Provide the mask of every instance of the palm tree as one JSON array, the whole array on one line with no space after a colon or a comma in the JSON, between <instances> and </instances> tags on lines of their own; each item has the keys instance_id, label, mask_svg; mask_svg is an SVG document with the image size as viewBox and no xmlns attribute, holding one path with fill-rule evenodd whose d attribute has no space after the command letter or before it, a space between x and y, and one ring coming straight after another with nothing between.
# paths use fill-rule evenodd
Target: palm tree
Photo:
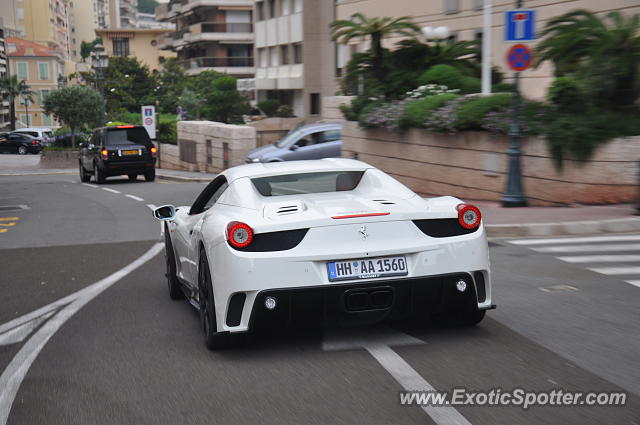
<instances>
[{"instance_id":1,"label":"palm tree","mask_svg":"<svg viewBox=\"0 0 640 425\"><path fill-rule=\"evenodd\" d=\"M33 101L33 95L34 93L27 84L25 80L18 80L17 75L11 75L0 80L0 92L4 98L8 99L10 103L11 130L15 130L16 115L15 106L15 99L22 97Z\"/></svg>"},{"instance_id":2,"label":"palm tree","mask_svg":"<svg viewBox=\"0 0 640 425\"><path fill-rule=\"evenodd\" d=\"M626 17L617 11L611 12L602 18L587 10L574 10L549 21L540 35L545 37L537 47L537 65L546 60L553 62L557 76L572 74L589 80L589 86L596 88L600 91L600 100L612 101L618 105L628 105L633 103L640 93L639 69L640 65L640 14Z\"/></svg>"},{"instance_id":3,"label":"palm tree","mask_svg":"<svg viewBox=\"0 0 640 425\"><path fill-rule=\"evenodd\" d=\"M332 34L332 39L342 44L346 44L355 39L371 39L371 58L373 70L376 77L380 83L384 83L386 78L386 68L384 62L384 54L382 46L382 40L387 37L394 35L412 37L420 32L420 27L412 22L409 17L401 17L397 18L385 17L368 18L361 13L354 13L349 20L337 20L331 23L330 27Z\"/></svg>"}]
</instances>

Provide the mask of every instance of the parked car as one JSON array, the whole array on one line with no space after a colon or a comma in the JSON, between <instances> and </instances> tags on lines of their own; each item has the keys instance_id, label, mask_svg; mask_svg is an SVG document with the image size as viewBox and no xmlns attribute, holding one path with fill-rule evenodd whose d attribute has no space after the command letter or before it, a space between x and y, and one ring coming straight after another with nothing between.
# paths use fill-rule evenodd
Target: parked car
<instances>
[{"instance_id":1,"label":"parked car","mask_svg":"<svg viewBox=\"0 0 640 425\"><path fill-rule=\"evenodd\" d=\"M190 207L161 206L154 211L155 217L165 222L166 275L171 299L186 297L200 313L207 347L214 349L233 343L236 336L256 329L290 327L371 324L387 320L411 319L418 323L427 322L431 316L465 325L475 325L483 319L486 310L493 308L487 238L478 208L449 196L424 199L390 176L366 163L349 159L333 158L324 160L242 165L223 171L203 190Z\"/></svg>"},{"instance_id":2,"label":"parked car","mask_svg":"<svg viewBox=\"0 0 640 425\"><path fill-rule=\"evenodd\" d=\"M39 140L42 146L48 146L52 141L54 136L52 130L49 128L21 128L23 129L18 129L12 132L13 133L27 134Z\"/></svg>"},{"instance_id":3,"label":"parked car","mask_svg":"<svg viewBox=\"0 0 640 425\"><path fill-rule=\"evenodd\" d=\"M79 155L79 170L81 181L88 182L93 175L96 184L104 183L106 178L111 176L126 175L133 181L137 179L138 174L142 174L147 181L153 181L155 177L155 165L157 153L157 148L152 144L146 129L142 126L124 125L109 127L95 128L88 143L81 143Z\"/></svg>"},{"instance_id":4,"label":"parked car","mask_svg":"<svg viewBox=\"0 0 640 425\"><path fill-rule=\"evenodd\" d=\"M26 134L14 133L10 133L0 138L0 153L16 153L23 155L28 153L37 154L41 152L42 146L39 140L32 136Z\"/></svg>"},{"instance_id":5,"label":"parked car","mask_svg":"<svg viewBox=\"0 0 640 425\"><path fill-rule=\"evenodd\" d=\"M246 163L291 161L296 160L304 160L328 158L341 156L342 141L341 136L341 125L336 123L316 123L292 129L285 137L273 144L260 147L250 152L246 159Z\"/></svg>"}]
</instances>

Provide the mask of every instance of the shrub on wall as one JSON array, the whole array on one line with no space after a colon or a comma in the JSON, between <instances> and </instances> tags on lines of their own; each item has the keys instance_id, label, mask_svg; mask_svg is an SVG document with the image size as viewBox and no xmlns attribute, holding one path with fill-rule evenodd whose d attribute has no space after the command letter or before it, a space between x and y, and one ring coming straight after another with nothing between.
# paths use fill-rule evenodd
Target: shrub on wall
<instances>
[{"instance_id":1,"label":"shrub on wall","mask_svg":"<svg viewBox=\"0 0 640 425\"><path fill-rule=\"evenodd\" d=\"M485 116L489 113L507 109L511 103L511 95L503 93L486 96L475 96L471 97L457 108L457 119L455 125L456 129L461 130L482 130Z\"/></svg>"},{"instance_id":2,"label":"shrub on wall","mask_svg":"<svg viewBox=\"0 0 640 425\"><path fill-rule=\"evenodd\" d=\"M452 66L448 65L440 64L431 67L420 76L418 81L421 85L432 84L437 84L444 85L450 88L459 89L463 87L464 76L460 70Z\"/></svg>"},{"instance_id":3,"label":"shrub on wall","mask_svg":"<svg viewBox=\"0 0 640 425\"><path fill-rule=\"evenodd\" d=\"M266 116L271 117L275 116L279 106L279 103L275 100L265 100L257 103L258 108L263 112Z\"/></svg>"},{"instance_id":4,"label":"shrub on wall","mask_svg":"<svg viewBox=\"0 0 640 425\"><path fill-rule=\"evenodd\" d=\"M424 126L425 122L431 115L433 111L443 106L448 102L459 97L459 95L451 93L444 93L407 103L399 124L401 128L418 127Z\"/></svg>"}]
</instances>

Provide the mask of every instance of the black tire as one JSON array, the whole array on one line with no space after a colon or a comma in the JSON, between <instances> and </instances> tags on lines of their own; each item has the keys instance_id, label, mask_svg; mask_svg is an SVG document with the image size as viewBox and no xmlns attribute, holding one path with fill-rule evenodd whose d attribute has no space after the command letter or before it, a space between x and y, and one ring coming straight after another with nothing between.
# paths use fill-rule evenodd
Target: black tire
<instances>
[{"instance_id":1,"label":"black tire","mask_svg":"<svg viewBox=\"0 0 640 425\"><path fill-rule=\"evenodd\" d=\"M79 171L81 182L89 182L91 178L91 174L87 173L83 166L81 162L79 162Z\"/></svg>"},{"instance_id":2,"label":"black tire","mask_svg":"<svg viewBox=\"0 0 640 425\"><path fill-rule=\"evenodd\" d=\"M153 169L144 173L145 179L147 182L151 182L155 180L155 168Z\"/></svg>"},{"instance_id":3,"label":"black tire","mask_svg":"<svg viewBox=\"0 0 640 425\"><path fill-rule=\"evenodd\" d=\"M28 151L27 147L21 145L21 146L18 147L18 149L17 153L20 155L25 155L29 152Z\"/></svg>"},{"instance_id":4,"label":"black tire","mask_svg":"<svg viewBox=\"0 0 640 425\"><path fill-rule=\"evenodd\" d=\"M229 334L228 332L217 332L217 327L215 309L209 265L204 248L200 250L200 258L198 272L199 300L201 324L205 335L205 341L206 347L210 350L218 350L232 347L237 341L238 336Z\"/></svg>"},{"instance_id":5,"label":"black tire","mask_svg":"<svg viewBox=\"0 0 640 425\"><path fill-rule=\"evenodd\" d=\"M136 181L138 176L137 174L129 174L128 177L129 180L132 181Z\"/></svg>"},{"instance_id":6,"label":"black tire","mask_svg":"<svg viewBox=\"0 0 640 425\"><path fill-rule=\"evenodd\" d=\"M100 170L100 169L96 163L94 163L94 177L95 183L99 184L103 184L104 183L106 178L105 175L104 171Z\"/></svg>"},{"instance_id":7,"label":"black tire","mask_svg":"<svg viewBox=\"0 0 640 425\"><path fill-rule=\"evenodd\" d=\"M461 325L464 326L474 326L478 324L483 320L485 316L486 310L479 310L475 309L477 310L470 311L466 314Z\"/></svg>"},{"instance_id":8,"label":"black tire","mask_svg":"<svg viewBox=\"0 0 640 425\"><path fill-rule=\"evenodd\" d=\"M170 238L168 234L168 226L165 225L165 249L166 271L166 275L170 299L177 300L184 298L181 285L177 277L176 270L175 256Z\"/></svg>"}]
</instances>

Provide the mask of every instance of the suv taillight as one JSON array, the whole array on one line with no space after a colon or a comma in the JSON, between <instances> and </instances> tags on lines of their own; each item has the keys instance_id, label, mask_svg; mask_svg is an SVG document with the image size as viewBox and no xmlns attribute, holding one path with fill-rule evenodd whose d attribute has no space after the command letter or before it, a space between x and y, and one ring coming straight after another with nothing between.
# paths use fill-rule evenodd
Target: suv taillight
<instances>
[{"instance_id":1,"label":"suv taillight","mask_svg":"<svg viewBox=\"0 0 640 425\"><path fill-rule=\"evenodd\" d=\"M157 153L158 149L155 147L151 147L150 150L152 157L155 158L157 157Z\"/></svg>"},{"instance_id":2,"label":"suv taillight","mask_svg":"<svg viewBox=\"0 0 640 425\"><path fill-rule=\"evenodd\" d=\"M104 159L108 159L109 153L106 149L102 149L100 153L101 153L101 157Z\"/></svg>"}]
</instances>

